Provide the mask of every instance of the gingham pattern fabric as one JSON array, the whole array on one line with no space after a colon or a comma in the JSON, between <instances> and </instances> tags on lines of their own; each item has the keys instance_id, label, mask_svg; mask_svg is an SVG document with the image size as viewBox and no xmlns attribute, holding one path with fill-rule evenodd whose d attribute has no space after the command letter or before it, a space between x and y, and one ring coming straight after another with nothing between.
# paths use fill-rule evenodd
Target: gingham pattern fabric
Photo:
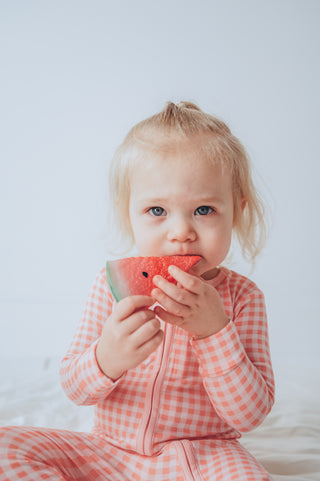
<instances>
[{"instance_id":1,"label":"gingham pattern fabric","mask_svg":"<svg viewBox=\"0 0 320 481\"><path fill-rule=\"evenodd\" d=\"M91 435L60 431L20 428L1 430L0 453L0 481L24 479L131 480L147 481L156 480L268 480L269 476L251 455L245 451L237 441L241 433L251 430L262 422L272 407L274 400L274 381L270 358L266 314L263 294L251 281L232 271L222 268L218 276L211 281L221 295L230 323L216 335L195 341L187 332L168 324L161 324L165 334L163 344L138 367L127 372L114 383L101 372L95 357L95 348L104 324L112 311L113 299L108 289L105 269L101 270L90 292L82 318L69 349L61 364L61 383L67 395L78 405L95 405L95 420ZM34 466L38 471L37 477L31 473ZM27 466L23 459L28 459Z\"/></svg>"}]
</instances>

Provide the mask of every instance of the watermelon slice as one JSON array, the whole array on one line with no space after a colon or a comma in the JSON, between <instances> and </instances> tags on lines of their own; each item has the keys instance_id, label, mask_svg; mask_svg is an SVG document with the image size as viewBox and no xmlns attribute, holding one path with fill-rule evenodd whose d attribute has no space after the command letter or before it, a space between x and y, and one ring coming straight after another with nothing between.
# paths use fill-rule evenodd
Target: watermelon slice
<instances>
[{"instance_id":1,"label":"watermelon slice","mask_svg":"<svg viewBox=\"0 0 320 481\"><path fill-rule=\"evenodd\" d=\"M110 261L107 262L106 267L107 278L110 289L116 301L131 295L151 295L151 291L155 287L152 280L155 275L159 274L169 281L176 284L176 282L167 270L170 265L175 265L186 272L202 258L199 256L187 255L185 256L147 257L133 257Z\"/></svg>"}]
</instances>

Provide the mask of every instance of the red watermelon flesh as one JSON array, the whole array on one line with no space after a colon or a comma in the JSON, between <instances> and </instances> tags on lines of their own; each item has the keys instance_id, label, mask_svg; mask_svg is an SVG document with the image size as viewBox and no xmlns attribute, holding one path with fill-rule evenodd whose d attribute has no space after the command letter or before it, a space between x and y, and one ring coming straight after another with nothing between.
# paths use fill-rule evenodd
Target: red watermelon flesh
<instances>
[{"instance_id":1,"label":"red watermelon flesh","mask_svg":"<svg viewBox=\"0 0 320 481\"><path fill-rule=\"evenodd\" d=\"M199 256L187 255L185 256L145 257L133 257L120 259L107 262L106 267L107 278L110 289L116 301L131 295L151 295L151 291L155 287L153 283L153 277L158 274L171 282L176 284L176 282L167 270L170 265L174 265L187 272L202 258Z\"/></svg>"}]
</instances>

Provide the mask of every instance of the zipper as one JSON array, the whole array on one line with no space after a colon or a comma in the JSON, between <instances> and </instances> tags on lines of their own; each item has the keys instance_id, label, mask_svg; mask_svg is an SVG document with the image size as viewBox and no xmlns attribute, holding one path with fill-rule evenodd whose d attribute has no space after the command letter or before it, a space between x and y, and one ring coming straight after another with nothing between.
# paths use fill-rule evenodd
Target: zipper
<instances>
[{"instance_id":1,"label":"zipper","mask_svg":"<svg viewBox=\"0 0 320 481\"><path fill-rule=\"evenodd\" d=\"M146 396L147 404L146 402L145 414L141 422L141 426L139 435L137 441L138 452L142 453L145 455L150 455L154 454L152 447L152 443L155 425L157 421L158 413L158 408L161 391L161 387L165 376L172 345L172 341L176 327L168 324L164 323L164 338L161 351L159 355L159 363L152 383Z\"/></svg>"},{"instance_id":2,"label":"zipper","mask_svg":"<svg viewBox=\"0 0 320 481\"><path fill-rule=\"evenodd\" d=\"M176 442L176 447L177 451L182 467L185 481L203 481L203 478L199 470L191 441L184 440Z\"/></svg>"}]
</instances>

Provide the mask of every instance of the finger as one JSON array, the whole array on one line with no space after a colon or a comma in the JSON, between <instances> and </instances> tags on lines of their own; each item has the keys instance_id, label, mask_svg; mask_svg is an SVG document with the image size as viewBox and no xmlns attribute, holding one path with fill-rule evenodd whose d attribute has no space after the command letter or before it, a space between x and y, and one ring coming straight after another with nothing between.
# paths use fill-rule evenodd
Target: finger
<instances>
[{"instance_id":1,"label":"finger","mask_svg":"<svg viewBox=\"0 0 320 481\"><path fill-rule=\"evenodd\" d=\"M155 314L162 320L167 323L174 325L180 326L183 322L183 318L179 316L176 316L168 312L161 307L159 306L158 305L155 309Z\"/></svg>"},{"instance_id":2,"label":"finger","mask_svg":"<svg viewBox=\"0 0 320 481\"><path fill-rule=\"evenodd\" d=\"M202 283L201 279L189 273L185 272L176 266L171 265L173 266L169 266L168 270L174 279L180 284L187 290L195 294L199 294L201 290L201 287Z\"/></svg>"},{"instance_id":3,"label":"finger","mask_svg":"<svg viewBox=\"0 0 320 481\"><path fill-rule=\"evenodd\" d=\"M132 342L136 349L144 344L152 339L161 329L161 325L159 320L155 316L154 318L145 323L132 333L130 337L130 342Z\"/></svg>"},{"instance_id":4,"label":"finger","mask_svg":"<svg viewBox=\"0 0 320 481\"><path fill-rule=\"evenodd\" d=\"M140 362L141 362L146 359L149 355L157 349L163 340L164 334L162 330L159 330L155 335L139 347L137 351L137 354L139 358Z\"/></svg>"},{"instance_id":5,"label":"finger","mask_svg":"<svg viewBox=\"0 0 320 481\"><path fill-rule=\"evenodd\" d=\"M158 275L153 278L154 284L164 292L168 296L173 299L180 304L189 305L194 301L194 294L183 288L183 287L179 282L179 285L176 285L169 281ZM158 299L155 300L159 301Z\"/></svg>"},{"instance_id":6,"label":"finger","mask_svg":"<svg viewBox=\"0 0 320 481\"><path fill-rule=\"evenodd\" d=\"M153 298L148 296L137 295L139 296L129 296L121 300L117 303L113 312L117 317L120 320L126 319L136 311L143 308L147 308L152 306L155 302Z\"/></svg>"},{"instance_id":7,"label":"finger","mask_svg":"<svg viewBox=\"0 0 320 481\"><path fill-rule=\"evenodd\" d=\"M134 313L126 319L121 322L120 327L123 331L124 333L131 334L142 326L146 323L150 322L153 319L155 319L155 315L153 311L148 309L144 309Z\"/></svg>"},{"instance_id":8,"label":"finger","mask_svg":"<svg viewBox=\"0 0 320 481\"><path fill-rule=\"evenodd\" d=\"M173 314L177 316L183 317L188 315L190 308L191 307L180 303L179 303L170 297L166 295L163 291L158 288L154 288L156 289L153 289L152 294L157 302L166 310Z\"/></svg>"}]
</instances>

